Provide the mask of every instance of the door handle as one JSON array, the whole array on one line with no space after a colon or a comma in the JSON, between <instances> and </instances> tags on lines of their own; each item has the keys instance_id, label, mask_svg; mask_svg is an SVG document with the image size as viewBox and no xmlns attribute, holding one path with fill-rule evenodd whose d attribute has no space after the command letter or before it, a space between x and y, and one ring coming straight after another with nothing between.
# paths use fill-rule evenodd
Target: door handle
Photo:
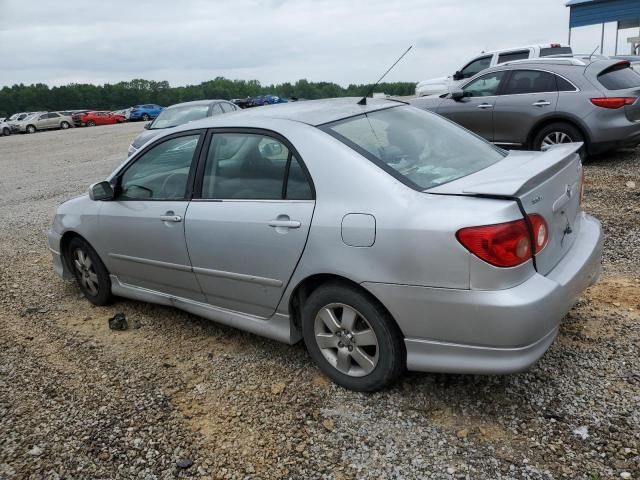
<instances>
[{"instance_id":1,"label":"door handle","mask_svg":"<svg viewBox=\"0 0 640 480\"><path fill-rule=\"evenodd\" d=\"M483 103L479 105L478 104L477 108L484 109L488 109L493 108L493 105L487 103Z\"/></svg>"},{"instance_id":2,"label":"door handle","mask_svg":"<svg viewBox=\"0 0 640 480\"><path fill-rule=\"evenodd\" d=\"M551 102L543 100L541 100L532 104L532 106L539 106L537 107L547 106L551 105Z\"/></svg>"},{"instance_id":3,"label":"door handle","mask_svg":"<svg viewBox=\"0 0 640 480\"><path fill-rule=\"evenodd\" d=\"M290 220L272 220L269 222L269 226L277 228L300 228L301 224L301 222L300 221Z\"/></svg>"},{"instance_id":4,"label":"door handle","mask_svg":"<svg viewBox=\"0 0 640 480\"><path fill-rule=\"evenodd\" d=\"M161 220L167 222L181 222L183 218L179 215L175 215L173 211L169 211L162 215L160 217Z\"/></svg>"}]
</instances>

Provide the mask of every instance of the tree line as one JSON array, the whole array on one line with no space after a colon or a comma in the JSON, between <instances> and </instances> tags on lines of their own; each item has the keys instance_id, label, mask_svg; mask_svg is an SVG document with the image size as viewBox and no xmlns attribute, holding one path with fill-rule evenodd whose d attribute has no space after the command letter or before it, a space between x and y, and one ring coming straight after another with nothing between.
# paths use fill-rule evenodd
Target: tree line
<instances>
[{"instance_id":1,"label":"tree line","mask_svg":"<svg viewBox=\"0 0 640 480\"><path fill-rule=\"evenodd\" d=\"M331 82L311 82L303 78L294 83L287 82L279 84L263 85L258 80L232 80L221 77L194 85L171 87L168 81L152 81L141 79L101 85L83 84L72 84L51 87L41 83L29 85L19 84L3 87L0 91L0 116L7 116L13 113L25 111L51 111L81 109L114 110L126 108L137 104L154 103L165 106L188 101L203 99L230 99L251 97L264 94L277 95L284 98L297 97L307 99L314 99L347 96L361 96L369 90L370 85L358 84L351 84L346 88ZM374 90L392 95L413 95L415 88L415 82L380 83Z\"/></svg>"}]
</instances>

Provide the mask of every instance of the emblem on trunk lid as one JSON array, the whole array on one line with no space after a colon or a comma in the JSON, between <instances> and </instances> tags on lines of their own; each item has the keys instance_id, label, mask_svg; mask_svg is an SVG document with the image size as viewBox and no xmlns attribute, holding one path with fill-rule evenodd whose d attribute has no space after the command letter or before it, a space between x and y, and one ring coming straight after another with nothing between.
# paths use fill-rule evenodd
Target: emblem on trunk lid
<instances>
[{"instance_id":1,"label":"emblem on trunk lid","mask_svg":"<svg viewBox=\"0 0 640 480\"><path fill-rule=\"evenodd\" d=\"M531 203L534 205L541 201L544 198L540 195L536 196L537 197L532 198Z\"/></svg>"}]
</instances>

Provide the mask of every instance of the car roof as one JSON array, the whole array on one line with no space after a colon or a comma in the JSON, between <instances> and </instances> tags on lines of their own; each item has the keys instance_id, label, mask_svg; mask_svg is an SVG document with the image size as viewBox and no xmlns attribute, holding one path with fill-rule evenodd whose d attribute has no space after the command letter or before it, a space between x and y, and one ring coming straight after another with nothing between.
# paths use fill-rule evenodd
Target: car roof
<instances>
[{"instance_id":1,"label":"car roof","mask_svg":"<svg viewBox=\"0 0 640 480\"><path fill-rule=\"evenodd\" d=\"M592 65L601 66L603 70L610 66L626 61L617 59L609 59L595 58L591 59L568 57L544 57L540 58L516 60L502 63L479 73L483 73L506 67L516 68L525 66L550 67L548 66L569 67L576 67L585 68Z\"/></svg>"},{"instance_id":2,"label":"car roof","mask_svg":"<svg viewBox=\"0 0 640 480\"><path fill-rule=\"evenodd\" d=\"M344 97L336 98L287 103L256 107L225 115L232 115L236 118L266 118L290 120L316 126L329 123L361 114L396 106L403 103L395 100L367 98L366 105L359 105L360 97Z\"/></svg>"},{"instance_id":3,"label":"car roof","mask_svg":"<svg viewBox=\"0 0 640 480\"><path fill-rule=\"evenodd\" d=\"M490 54L506 52L510 51L537 48L563 48L570 47L570 45L554 43L548 43L544 44L536 44L520 46L505 48L496 49L488 51L483 51L482 54ZM553 47L554 45L559 47Z\"/></svg>"},{"instance_id":4,"label":"car roof","mask_svg":"<svg viewBox=\"0 0 640 480\"><path fill-rule=\"evenodd\" d=\"M227 100L221 99L214 99L210 100L198 100L174 104L165 109L169 109L187 106L209 105L215 103L223 102L232 103Z\"/></svg>"}]
</instances>

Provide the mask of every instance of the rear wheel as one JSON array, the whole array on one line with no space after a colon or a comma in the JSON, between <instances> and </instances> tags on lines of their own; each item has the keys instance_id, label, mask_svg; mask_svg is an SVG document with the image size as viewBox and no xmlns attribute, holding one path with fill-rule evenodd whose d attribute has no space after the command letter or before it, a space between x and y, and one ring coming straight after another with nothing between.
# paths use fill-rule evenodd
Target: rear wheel
<instances>
[{"instance_id":1,"label":"rear wheel","mask_svg":"<svg viewBox=\"0 0 640 480\"><path fill-rule=\"evenodd\" d=\"M554 145L565 143L580 142L584 142L584 137L580 131L577 128L570 124L565 122L556 122L543 127L536 135L533 142L533 148L536 150L540 150L544 151ZM581 154L584 152L585 148L583 147L580 152Z\"/></svg>"},{"instance_id":2,"label":"rear wheel","mask_svg":"<svg viewBox=\"0 0 640 480\"><path fill-rule=\"evenodd\" d=\"M143 122L144 120L145 122L150 120L150 116L149 115L145 113L146 114L143 114L141 118L142 118Z\"/></svg>"},{"instance_id":3,"label":"rear wheel","mask_svg":"<svg viewBox=\"0 0 640 480\"><path fill-rule=\"evenodd\" d=\"M8 136L12 133L11 132L10 128L6 127L4 127L3 130L3 134L4 136Z\"/></svg>"},{"instance_id":4,"label":"rear wheel","mask_svg":"<svg viewBox=\"0 0 640 480\"><path fill-rule=\"evenodd\" d=\"M31 134L35 133L36 131L36 129L34 125L28 125L26 128L26 133Z\"/></svg>"},{"instance_id":5,"label":"rear wheel","mask_svg":"<svg viewBox=\"0 0 640 480\"><path fill-rule=\"evenodd\" d=\"M359 391L378 391L393 382L404 370L406 363L406 357L402 335L392 319L382 306L358 289L346 284L335 282L320 287L312 293L303 306L302 317L302 326L304 341L312 358L322 371L336 383L348 389Z\"/></svg>"},{"instance_id":6,"label":"rear wheel","mask_svg":"<svg viewBox=\"0 0 640 480\"><path fill-rule=\"evenodd\" d=\"M91 120L89 120L86 124L86 126L91 127L95 126L96 125L95 121Z\"/></svg>"},{"instance_id":7,"label":"rear wheel","mask_svg":"<svg viewBox=\"0 0 640 480\"><path fill-rule=\"evenodd\" d=\"M78 237L74 237L69 244L66 254L67 263L72 270L78 284L82 292L89 301L96 305L107 305L112 299L110 278L106 268L93 248L85 241Z\"/></svg>"}]
</instances>

